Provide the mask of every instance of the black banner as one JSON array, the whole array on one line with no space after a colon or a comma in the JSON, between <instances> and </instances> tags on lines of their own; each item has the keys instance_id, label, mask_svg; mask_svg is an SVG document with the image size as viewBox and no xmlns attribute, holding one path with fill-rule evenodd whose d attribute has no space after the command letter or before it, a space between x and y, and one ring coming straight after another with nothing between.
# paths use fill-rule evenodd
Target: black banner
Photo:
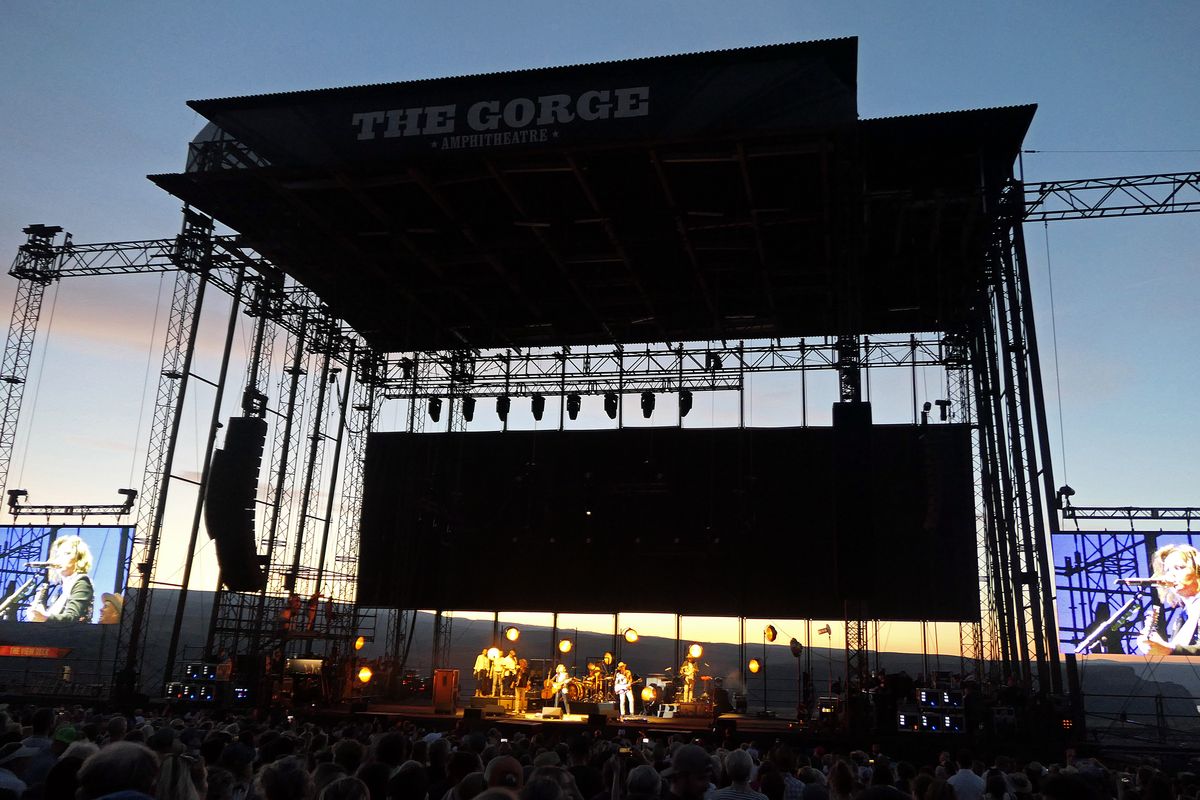
<instances>
[{"instance_id":1,"label":"black banner","mask_svg":"<svg viewBox=\"0 0 1200 800\"><path fill-rule=\"evenodd\" d=\"M325 90L192 102L188 104L273 164L289 166L327 166L418 155L542 147L610 141L673 139L732 132L835 128L856 122L856 38L543 69Z\"/></svg>"}]
</instances>

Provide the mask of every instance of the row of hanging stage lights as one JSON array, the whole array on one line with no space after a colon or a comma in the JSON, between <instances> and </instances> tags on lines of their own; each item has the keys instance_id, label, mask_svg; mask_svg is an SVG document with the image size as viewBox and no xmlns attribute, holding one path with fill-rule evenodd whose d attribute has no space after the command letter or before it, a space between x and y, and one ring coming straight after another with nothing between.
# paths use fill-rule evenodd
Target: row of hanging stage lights
<instances>
[{"instance_id":1,"label":"row of hanging stage lights","mask_svg":"<svg viewBox=\"0 0 1200 800\"><path fill-rule=\"evenodd\" d=\"M615 392L606 392L603 397L604 410L610 419L617 419L620 404L620 396ZM656 407L656 392L646 391L641 393L640 403L643 418L650 419ZM581 394L571 393L566 396L566 409L568 417L572 420L576 420L581 409L582 399ZM464 421L473 422L477 398L465 395L461 400L461 410ZM535 420L541 421L545 413L546 399L544 395L537 394L531 397L531 411ZM506 421L511 409L511 396L506 395L496 398L496 412L499 420ZM682 390L678 397L680 418L687 416L693 406L692 391ZM431 397L428 401L428 413L431 420L436 423L440 421L443 402L440 397Z\"/></svg>"}]
</instances>

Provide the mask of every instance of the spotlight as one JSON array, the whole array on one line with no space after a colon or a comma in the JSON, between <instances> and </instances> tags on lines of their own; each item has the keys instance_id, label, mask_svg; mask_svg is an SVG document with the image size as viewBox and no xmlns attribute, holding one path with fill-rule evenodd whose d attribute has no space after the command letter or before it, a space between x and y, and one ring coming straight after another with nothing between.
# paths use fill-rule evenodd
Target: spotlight
<instances>
[{"instance_id":1,"label":"spotlight","mask_svg":"<svg viewBox=\"0 0 1200 800\"><path fill-rule=\"evenodd\" d=\"M475 397L469 396L465 396L462 400L462 413L463 419L467 422L473 421L474 412L476 403Z\"/></svg>"},{"instance_id":2,"label":"spotlight","mask_svg":"<svg viewBox=\"0 0 1200 800\"><path fill-rule=\"evenodd\" d=\"M773 642L776 640L778 633L776 628L772 625L768 624L764 629L763 635L765 640L768 642Z\"/></svg>"},{"instance_id":3,"label":"spotlight","mask_svg":"<svg viewBox=\"0 0 1200 800\"><path fill-rule=\"evenodd\" d=\"M542 420L546 403L545 397L541 395L533 395L531 399L531 406L532 414L535 420L540 421Z\"/></svg>"},{"instance_id":4,"label":"spotlight","mask_svg":"<svg viewBox=\"0 0 1200 800\"><path fill-rule=\"evenodd\" d=\"M428 412L430 419L434 422L439 422L442 406L442 400L438 397L431 397L428 402Z\"/></svg>"},{"instance_id":5,"label":"spotlight","mask_svg":"<svg viewBox=\"0 0 1200 800\"><path fill-rule=\"evenodd\" d=\"M570 652L573 646L572 640L563 638L558 644L558 648L560 652L565 654Z\"/></svg>"},{"instance_id":6,"label":"spotlight","mask_svg":"<svg viewBox=\"0 0 1200 800\"><path fill-rule=\"evenodd\" d=\"M606 666L611 666L613 662L614 658L612 652L606 651L603 656L603 661Z\"/></svg>"},{"instance_id":7,"label":"spotlight","mask_svg":"<svg viewBox=\"0 0 1200 800\"><path fill-rule=\"evenodd\" d=\"M640 696L644 703L649 704L655 702L657 699L657 691L655 686L649 685L642 688Z\"/></svg>"},{"instance_id":8,"label":"spotlight","mask_svg":"<svg viewBox=\"0 0 1200 800\"><path fill-rule=\"evenodd\" d=\"M699 659L703 653L703 648L701 644L697 643L694 643L689 646L688 653L689 656L694 659Z\"/></svg>"},{"instance_id":9,"label":"spotlight","mask_svg":"<svg viewBox=\"0 0 1200 800\"><path fill-rule=\"evenodd\" d=\"M647 419L651 417L655 407L656 399L654 393L649 391L641 393L641 406L643 417Z\"/></svg>"},{"instance_id":10,"label":"spotlight","mask_svg":"<svg viewBox=\"0 0 1200 800\"><path fill-rule=\"evenodd\" d=\"M793 656L798 658L803 654L804 647L794 636L789 643L789 647Z\"/></svg>"},{"instance_id":11,"label":"spotlight","mask_svg":"<svg viewBox=\"0 0 1200 800\"><path fill-rule=\"evenodd\" d=\"M358 679L361 683L366 684L370 682L373 676L372 670L367 666L363 666L357 674Z\"/></svg>"},{"instance_id":12,"label":"spotlight","mask_svg":"<svg viewBox=\"0 0 1200 800\"><path fill-rule=\"evenodd\" d=\"M576 420L578 416L581 406L581 395L572 393L567 396L566 401L566 407L568 415L571 420Z\"/></svg>"},{"instance_id":13,"label":"spotlight","mask_svg":"<svg viewBox=\"0 0 1200 800\"><path fill-rule=\"evenodd\" d=\"M509 626L504 629L504 638L513 643L519 639L520 633L519 629L514 626Z\"/></svg>"},{"instance_id":14,"label":"spotlight","mask_svg":"<svg viewBox=\"0 0 1200 800\"><path fill-rule=\"evenodd\" d=\"M706 352L706 367L709 371L722 369L723 363L719 354L711 351Z\"/></svg>"},{"instance_id":15,"label":"spotlight","mask_svg":"<svg viewBox=\"0 0 1200 800\"><path fill-rule=\"evenodd\" d=\"M1057 492L1059 509L1064 509L1071 506L1070 500L1076 493L1074 489L1068 485L1064 485L1057 490Z\"/></svg>"},{"instance_id":16,"label":"spotlight","mask_svg":"<svg viewBox=\"0 0 1200 800\"><path fill-rule=\"evenodd\" d=\"M762 668L762 666L758 659L751 659L748 663L748 668L751 673L755 674L759 673Z\"/></svg>"},{"instance_id":17,"label":"spotlight","mask_svg":"<svg viewBox=\"0 0 1200 800\"><path fill-rule=\"evenodd\" d=\"M624 630L623 635L627 643L636 643L639 637L638 632L632 628L628 628Z\"/></svg>"},{"instance_id":18,"label":"spotlight","mask_svg":"<svg viewBox=\"0 0 1200 800\"><path fill-rule=\"evenodd\" d=\"M921 425L923 426L928 424L929 413L930 413L932 407L930 402L924 402L922 407L921 416Z\"/></svg>"},{"instance_id":19,"label":"spotlight","mask_svg":"<svg viewBox=\"0 0 1200 800\"><path fill-rule=\"evenodd\" d=\"M358 636L354 643L354 649L357 651L362 650L365 645L366 641L364 636Z\"/></svg>"},{"instance_id":20,"label":"spotlight","mask_svg":"<svg viewBox=\"0 0 1200 800\"><path fill-rule=\"evenodd\" d=\"M496 407L496 413L500 420L505 421L507 418L511 404L511 398L506 395L497 398Z\"/></svg>"},{"instance_id":21,"label":"spotlight","mask_svg":"<svg viewBox=\"0 0 1200 800\"><path fill-rule=\"evenodd\" d=\"M684 390L679 393L679 409L680 417L686 417L692 408L693 404L693 399L692 392L688 390Z\"/></svg>"},{"instance_id":22,"label":"spotlight","mask_svg":"<svg viewBox=\"0 0 1200 800\"><path fill-rule=\"evenodd\" d=\"M618 410L619 401L618 394L609 392L604 394L604 410L610 419L616 419Z\"/></svg>"},{"instance_id":23,"label":"spotlight","mask_svg":"<svg viewBox=\"0 0 1200 800\"><path fill-rule=\"evenodd\" d=\"M488 649L487 654L488 658L494 660L500 657L501 652L498 648L494 646Z\"/></svg>"}]
</instances>

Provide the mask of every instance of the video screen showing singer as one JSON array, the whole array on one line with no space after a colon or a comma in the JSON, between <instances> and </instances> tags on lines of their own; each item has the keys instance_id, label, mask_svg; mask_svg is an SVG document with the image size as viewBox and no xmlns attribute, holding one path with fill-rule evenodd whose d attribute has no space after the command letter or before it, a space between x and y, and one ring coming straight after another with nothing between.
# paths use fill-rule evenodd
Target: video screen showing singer
<instances>
[{"instance_id":1,"label":"video screen showing singer","mask_svg":"<svg viewBox=\"0 0 1200 800\"><path fill-rule=\"evenodd\" d=\"M88 623L92 621L94 597L94 588L89 574L93 567L93 557L87 544L78 535L68 535L55 540L51 546L46 569L46 582L38 589L33 601L26 611L26 619L33 622L60 621Z\"/></svg>"},{"instance_id":2,"label":"video screen showing singer","mask_svg":"<svg viewBox=\"0 0 1200 800\"><path fill-rule=\"evenodd\" d=\"M1150 655L1200 655L1200 643L1196 640L1200 625L1200 550L1188 544L1170 544L1156 550L1152 558L1153 575L1169 583L1158 587L1158 596L1162 604L1156 625L1148 625L1137 641L1139 653Z\"/></svg>"}]
</instances>

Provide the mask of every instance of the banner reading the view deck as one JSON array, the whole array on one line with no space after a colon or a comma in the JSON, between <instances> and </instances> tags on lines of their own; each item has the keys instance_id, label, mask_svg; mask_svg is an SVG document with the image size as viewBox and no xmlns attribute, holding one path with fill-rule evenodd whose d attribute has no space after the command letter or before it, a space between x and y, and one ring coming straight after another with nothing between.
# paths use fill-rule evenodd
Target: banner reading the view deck
<instances>
[{"instance_id":1,"label":"banner reading the view deck","mask_svg":"<svg viewBox=\"0 0 1200 800\"><path fill-rule=\"evenodd\" d=\"M274 165L325 165L415 154L637 139L674 139L732 131L764 131L836 128L856 121L856 39L844 39L556 68L218 100L192 101L190 105Z\"/></svg>"}]
</instances>

